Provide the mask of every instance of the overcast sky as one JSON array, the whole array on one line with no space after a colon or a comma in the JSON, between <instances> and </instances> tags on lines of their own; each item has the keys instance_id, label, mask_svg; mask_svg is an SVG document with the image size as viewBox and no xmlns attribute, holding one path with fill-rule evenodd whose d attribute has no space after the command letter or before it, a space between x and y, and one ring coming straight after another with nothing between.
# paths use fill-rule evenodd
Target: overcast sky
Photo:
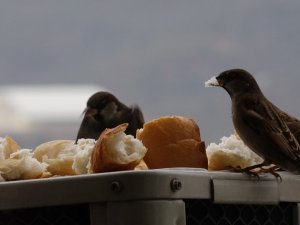
<instances>
[{"instance_id":1,"label":"overcast sky","mask_svg":"<svg viewBox=\"0 0 300 225\"><path fill-rule=\"evenodd\" d=\"M85 1L80 0L22 1L13 1L5 0L0 2L0 81L1 85L14 84L46 84L67 83L95 84L107 88L126 104L139 104L147 120L167 115L181 115L194 118L200 127L202 138L207 142L218 142L220 137L230 135L233 131L230 110L230 99L226 92L219 88L204 88L204 82L212 76L217 75L224 70L238 67L246 69L255 76L266 96L277 105L291 114L300 117L300 76L299 72L300 56L300 0L269 0L233 1L163 0L157 1L123 0Z\"/></svg>"}]
</instances>

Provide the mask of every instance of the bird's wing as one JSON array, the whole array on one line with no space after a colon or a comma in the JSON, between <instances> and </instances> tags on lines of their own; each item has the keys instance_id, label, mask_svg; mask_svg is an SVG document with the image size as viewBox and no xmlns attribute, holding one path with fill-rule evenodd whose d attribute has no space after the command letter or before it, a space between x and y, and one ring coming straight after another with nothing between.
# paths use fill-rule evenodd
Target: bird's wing
<instances>
[{"instance_id":1,"label":"bird's wing","mask_svg":"<svg viewBox=\"0 0 300 225\"><path fill-rule=\"evenodd\" d=\"M85 116L83 119L77 134L76 141L77 144L78 139L83 138L89 138L98 139L101 133L106 127L101 123L97 121L92 117Z\"/></svg>"},{"instance_id":2,"label":"bird's wing","mask_svg":"<svg viewBox=\"0 0 300 225\"><path fill-rule=\"evenodd\" d=\"M131 127L136 128L134 129L142 128L144 123L144 117L142 112L140 108L136 105L134 105L133 107L132 105L131 112L131 117L132 115L130 123Z\"/></svg>"},{"instance_id":3,"label":"bird's wing","mask_svg":"<svg viewBox=\"0 0 300 225\"><path fill-rule=\"evenodd\" d=\"M115 122L118 122L118 124L123 123L128 123L128 126L125 132L126 134L130 134L134 136L135 138L137 129L142 128L144 123L144 119L143 114L139 107L135 105L133 107L127 108L125 113L123 113L122 118L120 118Z\"/></svg>"},{"instance_id":4,"label":"bird's wing","mask_svg":"<svg viewBox=\"0 0 300 225\"><path fill-rule=\"evenodd\" d=\"M270 102L266 100L267 101L256 102L255 107L249 106L246 111L245 116L245 122L255 130L259 133L267 133L268 137L278 145L280 150L286 155L290 157L295 160L300 160L300 145L288 126L280 110Z\"/></svg>"},{"instance_id":5,"label":"bird's wing","mask_svg":"<svg viewBox=\"0 0 300 225\"><path fill-rule=\"evenodd\" d=\"M286 123L290 130L298 141L299 143L300 139L300 120L299 120L296 118L284 112L279 109L277 110L280 111L281 116Z\"/></svg>"}]
</instances>

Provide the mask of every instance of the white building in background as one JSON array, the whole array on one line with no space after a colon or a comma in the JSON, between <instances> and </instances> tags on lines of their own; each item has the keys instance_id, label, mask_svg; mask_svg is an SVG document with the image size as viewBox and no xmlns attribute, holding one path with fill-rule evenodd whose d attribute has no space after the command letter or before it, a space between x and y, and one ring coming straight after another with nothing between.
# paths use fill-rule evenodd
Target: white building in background
<instances>
[{"instance_id":1,"label":"white building in background","mask_svg":"<svg viewBox=\"0 0 300 225\"><path fill-rule=\"evenodd\" d=\"M0 86L0 136L10 135L20 144L22 148L34 148L39 144L48 141L58 139L75 139L82 119L81 115L86 105L88 98L94 93L105 89L99 86L87 85L23 85L19 86Z\"/></svg>"}]
</instances>

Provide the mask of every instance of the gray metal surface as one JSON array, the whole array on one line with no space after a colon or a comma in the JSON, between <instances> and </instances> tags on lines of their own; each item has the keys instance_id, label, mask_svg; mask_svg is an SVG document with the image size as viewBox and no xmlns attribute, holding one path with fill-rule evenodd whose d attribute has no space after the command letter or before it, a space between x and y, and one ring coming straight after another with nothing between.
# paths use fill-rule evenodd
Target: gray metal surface
<instances>
[{"instance_id":1,"label":"gray metal surface","mask_svg":"<svg viewBox=\"0 0 300 225\"><path fill-rule=\"evenodd\" d=\"M76 176L56 177L45 179L21 181L0 182L0 224L69 224L114 225L118 224L131 225L138 225L145 220L144 224L178 225L219 224L293 224L299 224L300 176L284 172L280 173L282 178L281 182L272 175L262 176L260 180L238 173L232 173L224 171L214 172L197 169L178 168L174 169L166 169L142 171L128 171ZM87 218L82 222L69 216L68 212L73 211L80 206L86 206L88 210L77 211ZM90 219L85 216L90 213ZM157 214L157 219L152 217Z\"/></svg>"},{"instance_id":2,"label":"gray metal surface","mask_svg":"<svg viewBox=\"0 0 300 225\"><path fill-rule=\"evenodd\" d=\"M105 202L135 200L154 199L211 199L219 203L240 203L251 202L257 204L275 204L281 201L294 202L300 202L300 176L291 174L285 172L281 173L282 179L282 183L271 175L264 176L259 181L243 174L226 172L209 172L205 170L187 169L163 169L159 170L137 171L130 171L85 175L77 176L57 177L44 179L23 181L0 182L0 210L22 208L72 204ZM172 189L172 182L174 179L180 182L180 187L177 191Z\"/></svg>"},{"instance_id":3,"label":"gray metal surface","mask_svg":"<svg viewBox=\"0 0 300 225\"><path fill-rule=\"evenodd\" d=\"M140 200L143 199L169 199L198 198L205 199L210 198L210 178L206 172L200 171L162 170L151 170L147 171L131 171L96 174L76 176L57 177L51 178L35 180L0 182L0 210L57 205L103 202L112 201ZM181 190L174 191L170 188L171 182L175 178L180 180L183 185ZM114 183L120 183L120 190L115 190Z\"/></svg>"}]
</instances>

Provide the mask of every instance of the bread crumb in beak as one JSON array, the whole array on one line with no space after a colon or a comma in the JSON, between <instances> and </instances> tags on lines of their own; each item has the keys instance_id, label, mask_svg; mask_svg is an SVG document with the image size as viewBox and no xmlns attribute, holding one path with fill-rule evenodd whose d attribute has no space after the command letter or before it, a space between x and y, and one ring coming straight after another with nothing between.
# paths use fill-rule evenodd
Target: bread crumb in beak
<instances>
[{"instance_id":1,"label":"bread crumb in beak","mask_svg":"<svg viewBox=\"0 0 300 225\"><path fill-rule=\"evenodd\" d=\"M209 80L205 82L205 87L206 87L220 86L220 85L218 81L215 76L209 79Z\"/></svg>"}]
</instances>

